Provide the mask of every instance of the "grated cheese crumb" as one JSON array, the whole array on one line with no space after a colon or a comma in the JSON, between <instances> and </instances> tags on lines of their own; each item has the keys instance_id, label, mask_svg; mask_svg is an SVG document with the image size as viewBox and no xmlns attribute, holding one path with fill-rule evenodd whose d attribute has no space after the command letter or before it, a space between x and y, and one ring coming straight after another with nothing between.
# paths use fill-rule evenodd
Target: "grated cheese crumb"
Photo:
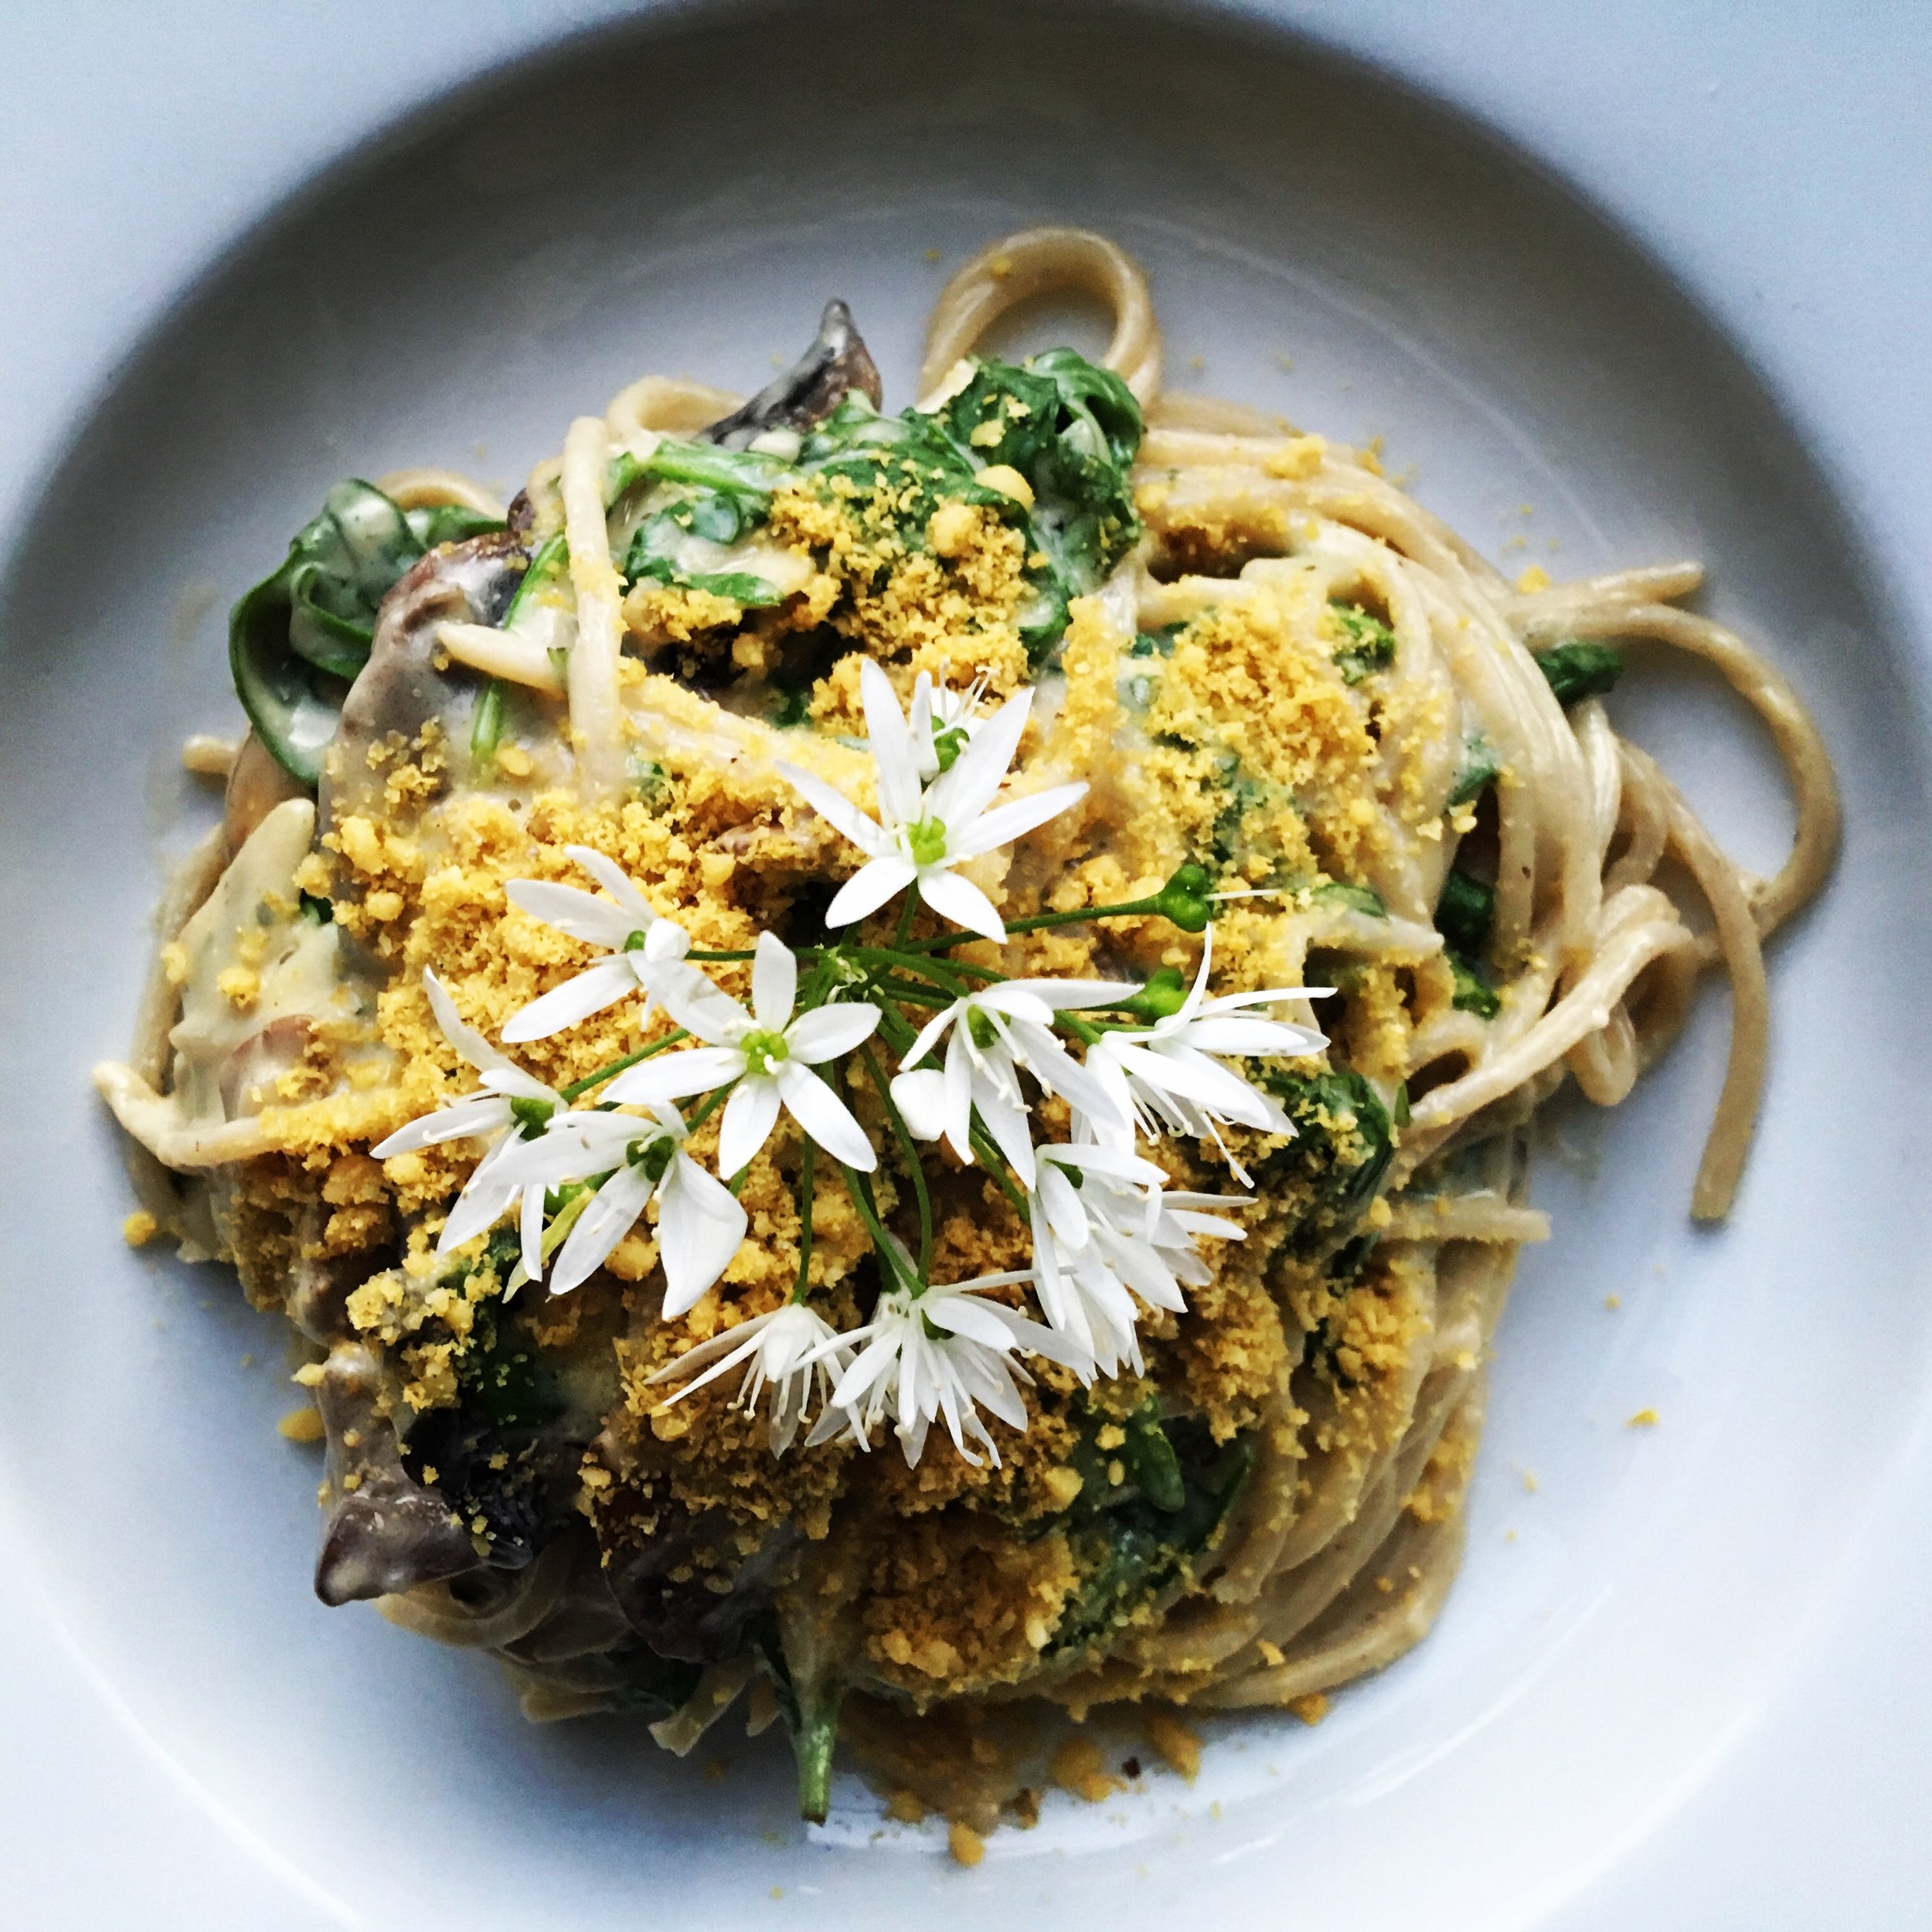
<instances>
[{"instance_id":1,"label":"grated cheese crumb","mask_svg":"<svg viewBox=\"0 0 1932 1932\"><path fill-rule=\"evenodd\" d=\"M975 505L953 500L940 505L928 520L927 541L935 555L951 560L964 555L970 547L975 525ZM995 423L991 426L997 435L999 426Z\"/></svg>"},{"instance_id":2,"label":"grated cheese crumb","mask_svg":"<svg viewBox=\"0 0 1932 1932\"><path fill-rule=\"evenodd\" d=\"M985 1852L984 1841L981 1834L971 1825L961 1821L954 1821L948 1826L948 1849L956 1863L965 1867L976 1866L982 1861Z\"/></svg>"},{"instance_id":3,"label":"grated cheese crumb","mask_svg":"<svg viewBox=\"0 0 1932 1932\"><path fill-rule=\"evenodd\" d=\"M241 964L226 968L216 976L216 988L237 1010L246 1011L253 1005L259 995L260 986L260 975L252 968Z\"/></svg>"},{"instance_id":4,"label":"grated cheese crumb","mask_svg":"<svg viewBox=\"0 0 1932 1932\"><path fill-rule=\"evenodd\" d=\"M1014 467L1003 464L988 466L979 472L977 479L981 485L995 490L1028 508L1032 507L1035 493L1025 476ZM976 437L979 431L972 432Z\"/></svg>"},{"instance_id":5,"label":"grated cheese crumb","mask_svg":"<svg viewBox=\"0 0 1932 1932\"><path fill-rule=\"evenodd\" d=\"M1115 1791L1124 1788L1124 1781L1108 1769L1100 1749L1089 1739L1078 1736L1069 1739L1055 1754L1049 1769L1054 1782L1089 1803L1103 1802Z\"/></svg>"},{"instance_id":6,"label":"grated cheese crumb","mask_svg":"<svg viewBox=\"0 0 1932 1932\"><path fill-rule=\"evenodd\" d=\"M1171 1709L1154 1706L1143 1714L1143 1730L1149 1744L1172 1769L1191 1784L1197 1777L1201 1764L1202 1746L1199 1736Z\"/></svg>"}]
</instances>

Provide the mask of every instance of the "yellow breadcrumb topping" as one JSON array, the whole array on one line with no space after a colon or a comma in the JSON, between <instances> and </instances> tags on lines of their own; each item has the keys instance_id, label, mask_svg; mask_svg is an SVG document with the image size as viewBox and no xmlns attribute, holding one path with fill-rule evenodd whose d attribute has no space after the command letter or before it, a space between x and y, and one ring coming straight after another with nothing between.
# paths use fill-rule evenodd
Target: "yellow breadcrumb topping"
<instances>
[{"instance_id":1,"label":"yellow breadcrumb topping","mask_svg":"<svg viewBox=\"0 0 1932 1932\"><path fill-rule=\"evenodd\" d=\"M977 1866L982 1861L985 1853L984 1838L971 1825L962 1821L954 1821L948 1825L948 1849L954 1860L961 1866L969 1868Z\"/></svg>"},{"instance_id":2,"label":"yellow breadcrumb topping","mask_svg":"<svg viewBox=\"0 0 1932 1932\"><path fill-rule=\"evenodd\" d=\"M1126 1781L1109 1770L1099 1747L1090 1739L1077 1735L1068 1739L1054 1755L1049 1772L1054 1783L1088 1802L1100 1802L1124 1787Z\"/></svg>"},{"instance_id":3,"label":"yellow breadcrumb topping","mask_svg":"<svg viewBox=\"0 0 1932 1932\"><path fill-rule=\"evenodd\" d=\"M829 832L774 767L768 716L779 694L793 699L777 750L837 772L862 804L860 665L882 663L903 700L919 672L999 699L1033 675L1020 631L1030 560L1023 534L986 502L944 502L909 526L918 482L885 466L869 489L838 475L778 491L764 537L794 560L802 590L753 609L713 591L639 582L622 605L632 652L620 670L632 782L621 798L588 804L522 747L502 745L485 783L434 724L368 750L368 775L294 878L368 965L369 999L314 1027L259 1094L264 1153L240 1166L222 1210L250 1296L281 1302L292 1281L339 1281L348 1324L385 1364L378 1410L401 1422L473 1416L481 1389L534 1362L597 1393L599 1421L570 1479L572 1500L614 1580L672 1540L678 1556L652 1588L725 1597L739 1568L780 1549L848 1605L862 1687L918 1711L934 1764L1018 1761L993 1719L950 1713L947 1700L1078 1669L1128 1625L1141 1631L1196 1588L1192 1567L1221 1532L1174 1556L1129 1614L1094 1596L1097 1556L1080 1513L1128 1485L1138 1417L1160 1413L1199 1428L1202 1456L1265 1440L1294 1466L1364 1466L1406 1427L1432 1329L1425 1267L1396 1242L1338 1270L1342 1243L1389 1225L1375 1188L1334 1208L1335 1179L1385 1164L1400 1131L1388 1117L1417 1028L1449 1010L1456 984L1440 961L1319 961L1340 991L1323 1013L1334 1046L1294 1064L1296 1139L1230 1130L1226 1146L1158 1151L1176 1185L1226 1190L1236 1161L1256 1178L1247 1240L1209 1243L1185 1314L1142 1311L1145 1369L1083 1389L1070 1370L1032 1362L1023 1432L993 1423L999 1458L969 1461L935 1428L919 1464L838 1440L772 1455L764 1417L736 1406L728 1381L668 1405L660 1372L687 1351L783 1305L800 1273L801 1140L788 1120L771 1134L737 1186L750 1233L716 1285L682 1319L664 1321L654 1209L572 1298L509 1297L513 1249L488 1235L441 1255L437 1241L478 1149L457 1140L376 1162L370 1147L476 1086L436 1024L423 981L433 967L464 1021L495 1042L512 1015L583 970L587 948L509 903L512 879L588 885L571 847L603 853L707 952L747 949L764 930L800 938L863 857ZM1423 826L1440 807L1382 747L1386 734L1441 730L1440 692L1388 696L1343 676L1336 621L1315 575L1280 564L1236 580L1187 575L1246 561L1256 530L1168 518L1161 540L1178 619L1156 636L1124 636L1098 599L1078 600L1020 752L1021 772L1090 780L1087 803L969 873L1006 915L1111 904L1149 895L1185 859L1232 891L1213 932L1216 991L1295 984L1311 966L1304 912L1338 886L1362 897L1390 852L1391 825ZM998 957L1007 971L1068 977L1193 974L1201 942L1163 919L1134 914L1015 937ZM944 1154L930 1172L937 1281L1022 1266L1030 1233L991 1177ZM859 1214L821 1166L806 1277L815 1304L840 1328L865 1320L879 1285ZM634 997L512 1053L520 1066L561 1089L664 1037L670 1022ZM1459 1506L1474 1435L1446 1434L1403 1505L1419 1525L1444 1520ZM1051 1781L1092 1800L1121 1787L1092 1740L1077 1735L1052 1760ZM1151 1703L1141 1715L1149 1746L1184 1777L1199 1771L1200 1740L1171 1709ZM465 1499L453 1450L415 1466L489 1547L500 1530ZM994 1813L945 1806L954 1859L976 1863ZM260 995L257 966L240 952L217 985L238 1011ZM1268 458L1277 477L1311 474L1323 446L1299 437ZM940 1787L908 1771L890 1815L916 1821ZM848 1097L878 1145L889 1141L878 1093L857 1078ZM875 1179L879 1213L903 1219L908 1189L889 1160ZM317 1410L304 1405L280 1424L291 1441L320 1437ZM1025 479L986 471L980 481L1024 502ZM716 1122L698 1130L689 1151L714 1165ZM745 998L747 969L719 964L719 983ZM134 1215L127 1239L151 1239L154 1217Z\"/></svg>"},{"instance_id":4,"label":"yellow breadcrumb topping","mask_svg":"<svg viewBox=\"0 0 1932 1932\"><path fill-rule=\"evenodd\" d=\"M287 1440L301 1444L314 1444L323 1440L325 1431L319 1413L311 1404L305 1404L284 1413L277 1423L278 1433Z\"/></svg>"},{"instance_id":5,"label":"yellow breadcrumb topping","mask_svg":"<svg viewBox=\"0 0 1932 1932\"><path fill-rule=\"evenodd\" d=\"M1201 1764L1202 1742L1199 1735L1168 1708L1156 1705L1148 1707L1142 1714L1142 1723L1146 1739L1168 1767L1191 1784L1198 1775Z\"/></svg>"}]
</instances>

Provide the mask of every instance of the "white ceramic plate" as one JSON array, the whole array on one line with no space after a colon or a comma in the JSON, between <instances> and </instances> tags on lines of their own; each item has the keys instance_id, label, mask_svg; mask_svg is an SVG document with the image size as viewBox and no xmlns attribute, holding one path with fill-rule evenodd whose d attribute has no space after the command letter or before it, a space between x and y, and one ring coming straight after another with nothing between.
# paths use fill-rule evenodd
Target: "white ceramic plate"
<instances>
[{"instance_id":1,"label":"white ceramic plate","mask_svg":"<svg viewBox=\"0 0 1932 1932\"><path fill-rule=\"evenodd\" d=\"M1801 441L1727 343L1638 250L1507 150L1369 74L1257 32L1123 15L1106 33L1032 9L964 19L830 7L777 26L682 16L574 44L444 104L325 175L207 276L121 369L44 495L7 580L0 1052L15 1101L0 1124L9 1278L0 1301L0 1546L15 1586L5 1614L70 1684L73 1761L113 1767L105 1793L165 1777L216 1827L234 1868L196 1910L208 1932L277 1923L545 1927L702 1913L708 1923L871 1923L903 1910L937 1927L1047 1910L1067 1928L1163 1923L1178 1912L1366 1927L1537 1925L1671 1811L1723 1759L1835 1588L1876 1478L1906 1449L1932 1378L1906 1124L1930 1056L1914 1004L1927 937L1927 745L1913 660L1866 600L1859 556ZM828 294L850 300L897 403L908 400L923 311L949 268L990 235L1047 216L1104 228L1147 264L1168 334L1170 381L1254 401L1351 440L1386 435L1389 466L1494 556L1566 574L1691 553L1712 566L1709 609L1767 642L1844 752L1849 844L1826 900L1775 949L1778 1039L1764 1126L1733 1225L1696 1234L1685 1219L1689 1171L1722 1069L1724 1002L1713 994L1665 1067L1611 1116L1563 1110L1536 1189L1559 1235L1527 1258L1502 1332L1464 1576L1428 1643L1309 1729L1277 1716L1217 1725L1196 1786L1162 1777L1100 1808L1052 1798L1036 1832L998 1834L976 1872L951 1868L932 1834L884 1828L855 1779L821 1834L796 1826L783 1743L726 1740L717 1778L664 1758L629 1725L526 1727L492 1668L311 1599L314 1462L272 1430L287 1401L277 1329L247 1313L228 1280L121 1245L118 1148L85 1074L126 1035L163 865L208 814L173 757L185 731L233 727L219 620L338 476L428 460L515 483L574 415L653 368L749 389L804 342ZM1707 680L1649 665L1614 706L1741 855L1769 868L1789 821L1765 746ZM204 1853L39 1801L32 1766L0 1760L10 1816L74 1838L72 1886L44 1877L35 1923L82 1925L83 1862L117 1847L160 1925Z\"/></svg>"}]
</instances>

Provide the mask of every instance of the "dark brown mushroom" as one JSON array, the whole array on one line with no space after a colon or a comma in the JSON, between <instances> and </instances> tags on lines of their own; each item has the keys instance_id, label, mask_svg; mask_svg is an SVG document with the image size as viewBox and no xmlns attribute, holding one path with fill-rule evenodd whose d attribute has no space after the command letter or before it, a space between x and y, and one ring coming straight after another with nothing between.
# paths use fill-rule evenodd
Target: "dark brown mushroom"
<instances>
[{"instance_id":1,"label":"dark brown mushroom","mask_svg":"<svg viewBox=\"0 0 1932 1932\"><path fill-rule=\"evenodd\" d=\"M314 1582L317 1596L329 1606L396 1593L478 1568L481 1562L467 1529L442 1500L406 1475L393 1426L377 1403L381 1376L376 1354L363 1342L345 1340L333 1347L314 1392L327 1437L327 1474L333 1502L326 1521Z\"/></svg>"},{"instance_id":2,"label":"dark brown mushroom","mask_svg":"<svg viewBox=\"0 0 1932 1932\"><path fill-rule=\"evenodd\" d=\"M660 1657L697 1662L720 1661L740 1651L747 1627L770 1607L774 1592L792 1568L803 1534L793 1525L776 1525L745 1550L743 1528L718 1511L693 1514L668 1501L659 1508L654 1531L645 1541L611 1551L607 1573L613 1596L631 1626Z\"/></svg>"},{"instance_id":3,"label":"dark brown mushroom","mask_svg":"<svg viewBox=\"0 0 1932 1932\"><path fill-rule=\"evenodd\" d=\"M243 740L229 771L224 801L224 831L230 854L237 852L268 813L282 802L309 796L308 787L284 769L252 727Z\"/></svg>"},{"instance_id":4,"label":"dark brown mushroom","mask_svg":"<svg viewBox=\"0 0 1932 1932\"><path fill-rule=\"evenodd\" d=\"M369 1278L376 1263L367 1250L341 1256L326 1253L325 1227L332 1211L325 1202L312 1201L304 1203L293 1217L288 1264L276 1277L285 1317L304 1338L324 1347L332 1347L352 1333L346 1309L348 1297Z\"/></svg>"},{"instance_id":5,"label":"dark brown mushroom","mask_svg":"<svg viewBox=\"0 0 1932 1932\"><path fill-rule=\"evenodd\" d=\"M806 430L827 418L855 389L866 395L876 409L883 393L878 372L843 301L834 299L825 307L818 336L798 362L736 410L708 427L702 438L726 448L745 449L758 437L773 429Z\"/></svg>"},{"instance_id":6,"label":"dark brown mushroom","mask_svg":"<svg viewBox=\"0 0 1932 1932\"><path fill-rule=\"evenodd\" d=\"M371 767L367 753L394 735L409 743L432 717L451 722L465 714L481 682L475 672L449 662L437 645L437 627L447 619L492 624L499 621L529 563L528 553L520 537L506 529L437 549L415 564L388 593L381 607L369 658L349 690L325 765L319 794L319 829L325 830L344 815L380 809L388 770Z\"/></svg>"}]
</instances>

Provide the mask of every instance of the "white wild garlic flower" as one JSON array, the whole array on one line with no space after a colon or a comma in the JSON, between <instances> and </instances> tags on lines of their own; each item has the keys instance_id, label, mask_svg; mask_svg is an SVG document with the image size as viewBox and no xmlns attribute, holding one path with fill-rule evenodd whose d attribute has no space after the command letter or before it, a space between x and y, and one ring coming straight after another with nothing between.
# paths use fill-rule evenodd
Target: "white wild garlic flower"
<instances>
[{"instance_id":1,"label":"white wild garlic flower","mask_svg":"<svg viewBox=\"0 0 1932 1932\"><path fill-rule=\"evenodd\" d=\"M545 1135L566 1104L557 1092L514 1063L460 1018L445 988L427 968L423 978L434 1016L445 1039L460 1056L482 1076L481 1089L405 1125L370 1150L379 1162L459 1139L478 1138L488 1145L457 1197L440 1234L437 1252L444 1254L488 1230L520 1202L524 1270L532 1278L539 1272L543 1189L528 1192L512 1161L536 1137Z\"/></svg>"},{"instance_id":2,"label":"white wild garlic flower","mask_svg":"<svg viewBox=\"0 0 1932 1932\"><path fill-rule=\"evenodd\" d=\"M998 1450L981 1415L981 1410L1018 1430L1026 1427L1026 1410L1020 1386L1030 1379L1016 1357L1038 1354L1085 1371L1088 1359L1071 1340L986 1296L988 1290L1031 1281L1030 1272L991 1275L948 1285L930 1284L915 1297L902 1283L882 1294L869 1321L840 1336L840 1342L862 1346L838 1379L828 1407L808 1440L815 1444L846 1433L869 1448L872 1430L889 1418L909 1466L918 1464L932 1423L943 1420L957 1451L969 1464L981 1465L975 1444L998 1465Z\"/></svg>"},{"instance_id":3,"label":"white wild garlic flower","mask_svg":"<svg viewBox=\"0 0 1932 1932\"><path fill-rule=\"evenodd\" d=\"M922 783L920 747L883 670L869 658L861 667L861 686L876 777L878 819L869 818L834 786L793 764L781 763L777 768L818 812L868 855L866 864L840 889L825 914L828 927L846 926L866 917L913 885L933 912L961 927L996 941L1005 939L1005 923L983 892L953 868L1013 841L1073 805L1088 790L1083 781L993 804L1019 747L1032 697L1031 688L1012 696L974 729L963 750L928 784Z\"/></svg>"},{"instance_id":4,"label":"white wild garlic flower","mask_svg":"<svg viewBox=\"0 0 1932 1932\"><path fill-rule=\"evenodd\" d=\"M664 992L665 1006L676 1022L706 1044L672 1053L619 1074L604 1090L605 1100L624 1105L678 1099L731 1085L719 1128L719 1172L726 1178L736 1175L760 1151L783 1110L819 1145L847 1166L869 1173L876 1167L876 1154L859 1122L813 1067L850 1053L875 1032L882 1017L876 1006L859 1002L828 1003L794 1017L798 961L791 950L768 931L757 942L753 968L751 1012L702 976Z\"/></svg>"},{"instance_id":5,"label":"white wild garlic flower","mask_svg":"<svg viewBox=\"0 0 1932 1932\"><path fill-rule=\"evenodd\" d=\"M1052 1029L1055 1012L1115 1005L1139 991L1137 985L1122 982L1012 979L967 993L930 1019L901 1058L902 1071L889 1084L892 1096L915 1138L929 1141L944 1137L961 1161L971 1165L971 1124L975 1111L1024 1186L1033 1185L1035 1173L1029 1104L1019 1080L1020 1070L1029 1072L1045 1091L1061 1096L1081 1111L1108 1115L1115 1107L1109 1090L1070 1055ZM920 1067L944 1038L947 1046L942 1068Z\"/></svg>"},{"instance_id":6,"label":"white wild garlic flower","mask_svg":"<svg viewBox=\"0 0 1932 1932\"><path fill-rule=\"evenodd\" d=\"M711 1337L662 1366L648 1379L653 1384L678 1380L683 1384L661 1405L666 1408L739 1367L743 1369L732 1406L754 1410L767 1387L771 1392L767 1415L770 1445L774 1457L790 1448L814 1400L825 1413L834 1388L858 1345L849 1334L841 1334L808 1305L793 1301Z\"/></svg>"},{"instance_id":7,"label":"white wild garlic flower","mask_svg":"<svg viewBox=\"0 0 1932 1932\"><path fill-rule=\"evenodd\" d=\"M548 881L516 879L505 884L506 897L521 911L569 937L604 950L606 957L521 1009L505 1027L503 1038L513 1043L547 1038L583 1021L640 989L647 994L644 1018L649 1016L650 995L696 969L681 966L691 942L681 926L656 913L619 866L591 848L571 845L566 852L611 895L608 900L572 886Z\"/></svg>"},{"instance_id":8,"label":"white wild garlic flower","mask_svg":"<svg viewBox=\"0 0 1932 1932\"><path fill-rule=\"evenodd\" d=\"M577 1287L604 1263L655 1202L658 1257L667 1281L663 1316L672 1319L688 1311L720 1277L743 1243L748 1224L746 1212L729 1189L685 1151L685 1122L674 1108L659 1104L645 1117L614 1111L573 1111L555 1117L546 1135L509 1156L505 1173L525 1186L526 1199L575 1183L607 1176L575 1213L551 1272L550 1291L560 1294Z\"/></svg>"}]
</instances>

